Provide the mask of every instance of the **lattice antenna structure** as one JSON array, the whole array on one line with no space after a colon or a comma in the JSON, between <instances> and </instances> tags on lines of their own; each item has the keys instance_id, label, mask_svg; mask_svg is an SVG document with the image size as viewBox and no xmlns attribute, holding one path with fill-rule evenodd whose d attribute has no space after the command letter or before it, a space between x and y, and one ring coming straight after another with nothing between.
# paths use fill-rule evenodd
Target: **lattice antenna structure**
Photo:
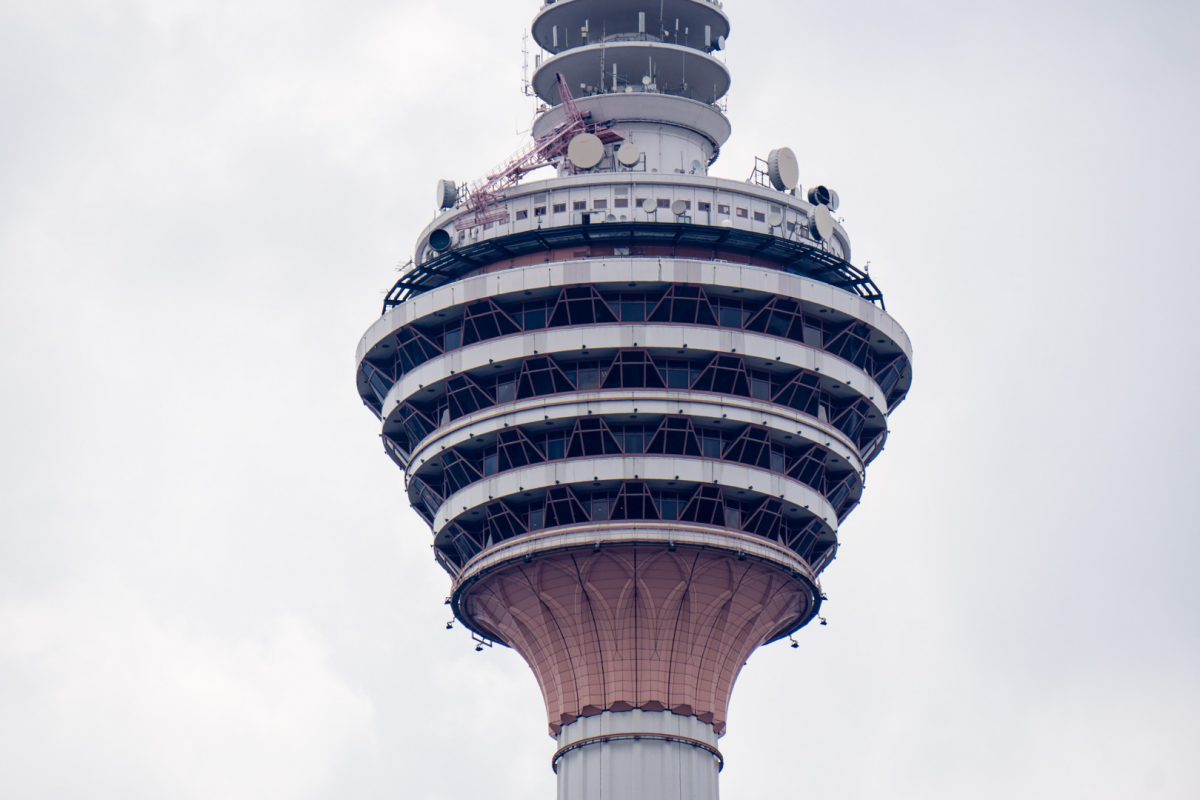
<instances>
[{"instance_id":1,"label":"lattice antenna structure","mask_svg":"<svg viewBox=\"0 0 1200 800\"><path fill-rule=\"evenodd\" d=\"M565 156L570 142L581 133L593 133L606 145L621 141L623 137L611 130L612 122L592 124L589 115L580 111L564 78L559 74L557 80L561 108L565 109L566 120L549 133L535 140L531 145L515 154L501 167L482 180L470 185L465 194L463 205L468 213L454 223L457 230L465 230L506 219L509 212L498 204L504 191L517 185L525 175L543 167L557 163Z\"/></svg>"}]
</instances>

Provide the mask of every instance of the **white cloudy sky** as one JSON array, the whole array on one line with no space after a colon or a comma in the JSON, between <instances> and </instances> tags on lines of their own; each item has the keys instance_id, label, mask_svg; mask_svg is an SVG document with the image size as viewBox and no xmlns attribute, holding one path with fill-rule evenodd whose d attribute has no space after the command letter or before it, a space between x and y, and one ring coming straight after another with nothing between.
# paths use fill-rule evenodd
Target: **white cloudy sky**
<instances>
[{"instance_id":1,"label":"white cloudy sky","mask_svg":"<svg viewBox=\"0 0 1200 800\"><path fill-rule=\"evenodd\" d=\"M519 94L521 34L536 1L7 0L0 2L0 515L0 796L17 800L226 800L552 798L551 749L534 680L511 650L475 654L465 633L444 631L446 582L353 388L353 351L417 231L430 219L435 178L475 176L521 144L531 105ZM1197 259L1200 5L1179 1L1022 0L1006 3L730 0L733 136L717 172L742 179L757 155L784 144L800 152L803 178L839 188L848 229L917 347L916 385L826 579L830 624L754 656L734 696L722 791L731 800L791 794L831 798L1194 798L1200 795L1200 548L1195 513Z\"/></svg>"}]
</instances>

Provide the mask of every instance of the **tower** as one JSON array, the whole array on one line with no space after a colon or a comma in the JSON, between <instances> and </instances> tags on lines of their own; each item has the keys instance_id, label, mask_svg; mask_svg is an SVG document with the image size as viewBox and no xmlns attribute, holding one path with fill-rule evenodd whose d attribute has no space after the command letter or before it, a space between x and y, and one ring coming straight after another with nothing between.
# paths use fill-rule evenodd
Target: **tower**
<instances>
[{"instance_id":1,"label":"tower","mask_svg":"<svg viewBox=\"0 0 1200 800\"><path fill-rule=\"evenodd\" d=\"M544 696L561 800L715 800L730 693L742 666L758 646L787 637L818 616L822 598L818 576L836 556L838 526L861 499L866 466L884 447L888 415L905 396L911 379L909 342L868 274L852 265L848 235L833 215L840 198L824 185L800 189L797 155L781 147L758 161L748 182L708 174L731 130L720 104L732 80L720 57L730 33L729 19L715 0L561 0L546 3L533 21L533 37L542 49L530 88L547 106L534 125L532 144L502 168L467 187L443 180L436 189L439 211L358 349L358 392L382 422L383 447L405 473L408 499L432 528L434 556L451 577L453 614L484 644L507 644L530 664ZM553 170L551 178L524 180L538 169Z\"/></svg>"}]
</instances>

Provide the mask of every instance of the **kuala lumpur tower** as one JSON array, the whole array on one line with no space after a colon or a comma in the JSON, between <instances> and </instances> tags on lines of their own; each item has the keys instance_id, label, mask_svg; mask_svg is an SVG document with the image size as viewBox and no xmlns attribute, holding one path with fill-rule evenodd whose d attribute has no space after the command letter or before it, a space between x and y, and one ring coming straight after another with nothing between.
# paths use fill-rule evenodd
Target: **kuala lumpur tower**
<instances>
[{"instance_id":1,"label":"kuala lumpur tower","mask_svg":"<svg viewBox=\"0 0 1200 800\"><path fill-rule=\"evenodd\" d=\"M409 502L432 528L434 557L450 576L452 613L484 645L507 645L526 659L543 693L560 800L716 800L730 694L743 664L759 646L786 638L818 616L823 596L818 577L837 555L839 525L861 499L866 467L884 448L889 413L903 400L911 381L910 339L885 310L880 289L852 263L849 238L836 216L839 195L822 184L801 187L797 154L782 146L748 166L750 180L713 177L709 172L732 129L721 104L732 80L722 58L731 27L721 3L709 0L561 0L544 4L532 23L532 36L541 49L529 87L544 104L527 148L475 183L438 182L437 213L358 349L357 390L381 421L384 449L404 472Z\"/></svg>"}]
</instances>

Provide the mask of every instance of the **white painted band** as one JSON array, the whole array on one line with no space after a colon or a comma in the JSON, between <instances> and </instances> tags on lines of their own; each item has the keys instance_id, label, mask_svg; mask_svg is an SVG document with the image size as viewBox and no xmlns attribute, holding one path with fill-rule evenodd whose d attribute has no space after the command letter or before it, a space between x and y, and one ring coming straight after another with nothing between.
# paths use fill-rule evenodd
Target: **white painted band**
<instances>
[{"instance_id":1,"label":"white painted band","mask_svg":"<svg viewBox=\"0 0 1200 800\"><path fill-rule=\"evenodd\" d=\"M835 533L838 523L834 509L827 499L810 487L792 478L760 468L708 459L678 456L604 456L600 457L584 457L514 469L480 480L449 496L437 511L432 528L436 536L454 519L482 508L493 500L520 495L526 491L547 489L558 485L587 484L595 482L632 480L677 482L687 484L715 484L728 488L747 491L782 499L790 506L805 509L823 521Z\"/></svg>"}]
</instances>

